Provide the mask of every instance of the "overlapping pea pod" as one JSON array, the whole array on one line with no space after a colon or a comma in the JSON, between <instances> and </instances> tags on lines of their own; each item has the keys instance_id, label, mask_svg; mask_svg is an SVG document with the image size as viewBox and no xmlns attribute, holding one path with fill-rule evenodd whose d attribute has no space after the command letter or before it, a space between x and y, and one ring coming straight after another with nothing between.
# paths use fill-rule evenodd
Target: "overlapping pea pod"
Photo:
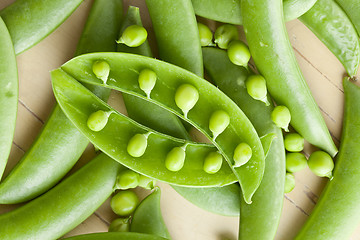
<instances>
[{"instance_id":1,"label":"overlapping pea pod","mask_svg":"<svg viewBox=\"0 0 360 240\"><path fill-rule=\"evenodd\" d=\"M359 35L360 37L360 5L358 0L335 0L346 13L356 28Z\"/></svg>"},{"instance_id":2,"label":"overlapping pea pod","mask_svg":"<svg viewBox=\"0 0 360 240\"><path fill-rule=\"evenodd\" d=\"M137 96L163 107L187 121L197 128L211 140L223 155L236 176L239 180L242 188L245 200L249 203L251 202L251 197L259 186L264 172L264 151L259 138L251 123L237 105L215 87L203 79L183 69L164 62L149 58L130 54L114 53L103 53L101 54L89 54L78 57L64 64L61 69L80 82L84 82L102 86L114 89ZM182 111L175 103L175 93L180 86L184 84L192 85L198 91L199 97L194 107L187 113ZM214 140L213 135L209 128L209 121L212 114L218 110L222 110L226 112L230 119L228 127ZM149 98L139 87L138 80L139 72L144 69L150 69L156 73L157 77L156 84ZM235 148L242 142L247 143L251 148L253 153L251 159L244 165L240 167L234 167L234 162L233 157ZM92 70L93 63L100 60L108 62L110 68L110 72L108 80L106 84L95 76ZM53 87L56 94L58 82ZM99 144L95 143L101 149L105 151ZM53 73L60 73L60 70ZM90 136L89 130L87 131Z\"/></svg>"},{"instance_id":3,"label":"overlapping pea pod","mask_svg":"<svg viewBox=\"0 0 360 240\"><path fill-rule=\"evenodd\" d=\"M158 236L147 234L136 233L128 232L106 232L102 233L96 233L80 235L72 237L66 238L64 239L69 240L166 240L166 238L163 238Z\"/></svg>"}]
</instances>

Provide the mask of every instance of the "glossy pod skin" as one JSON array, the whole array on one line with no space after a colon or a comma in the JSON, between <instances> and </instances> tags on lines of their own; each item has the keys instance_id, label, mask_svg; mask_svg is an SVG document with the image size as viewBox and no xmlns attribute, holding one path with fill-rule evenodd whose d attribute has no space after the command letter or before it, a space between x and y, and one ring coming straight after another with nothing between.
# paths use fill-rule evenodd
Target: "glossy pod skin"
<instances>
[{"instance_id":1,"label":"glossy pod skin","mask_svg":"<svg viewBox=\"0 0 360 240\"><path fill-rule=\"evenodd\" d=\"M17 0L12 4L0 11L0 16L2 17L8 28L13 41L16 54L19 54L35 45L47 36L52 32L71 15L82 2L82 0Z\"/></svg>"},{"instance_id":2,"label":"glossy pod skin","mask_svg":"<svg viewBox=\"0 0 360 240\"><path fill-rule=\"evenodd\" d=\"M138 233L126 232L104 232L102 233L96 233L80 235L72 237L66 238L63 240L114 240L166 240L166 238L159 237L154 235Z\"/></svg>"},{"instance_id":3,"label":"glossy pod skin","mask_svg":"<svg viewBox=\"0 0 360 240\"><path fill-rule=\"evenodd\" d=\"M360 62L360 48L359 37L354 26L346 14L334 0L318 0L316 4L306 13L298 19L303 23L331 50L344 66L350 77L356 75Z\"/></svg>"},{"instance_id":4,"label":"glossy pod skin","mask_svg":"<svg viewBox=\"0 0 360 240\"><path fill-rule=\"evenodd\" d=\"M273 97L277 104L285 106L290 110L292 127L310 143L326 151L332 156L336 155L337 149L331 137L324 120L296 61L285 26L282 10L282 0L242 0L241 4L245 33L251 54L259 71L266 79L269 93Z\"/></svg>"},{"instance_id":5,"label":"glossy pod skin","mask_svg":"<svg viewBox=\"0 0 360 240\"><path fill-rule=\"evenodd\" d=\"M116 162L102 153L89 163L55 187L43 195L11 212L0 215L0 239L9 239L16 240L31 239L35 240L42 239L57 239L78 225L88 217L110 196L114 189L117 174L122 167Z\"/></svg>"},{"instance_id":6,"label":"glossy pod skin","mask_svg":"<svg viewBox=\"0 0 360 240\"><path fill-rule=\"evenodd\" d=\"M227 56L226 51L209 47L203 49L204 62L205 70L215 84L225 93L238 104L254 125L260 136L268 134L275 134L275 138L272 142L268 153L265 160L265 171L263 179L257 191L254 195L252 204L246 204L243 199L238 203L240 208L240 222L239 239L260 239L265 240L270 239L274 239L279 222L282 210L284 193L285 169L285 153L282 132L271 120L271 113L274 107L273 105L267 106L262 102L258 100L254 100L247 92L245 85L246 80L250 74L244 67L237 66L231 63Z\"/></svg>"},{"instance_id":7,"label":"glossy pod skin","mask_svg":"<svg viewBox=\"0 0 360 240\"><path fill-rule=\"evenodd\" d=\"M358 1L356 0L335 0L346 13L357 30L358 35L360 36L360 6Z\"/></svg>"},{"instance_id":8,"label":"glossy pod skin","mask_svg":"<svg viewBox=\"0 0 360 240\"><path fill-rule=\"evenodd\" d=\"M239 25L243 25L240 1L227 0L217 1L219 0L191 0L195 11L196 15L220 22L229 23ZM283 6L285 22L296 19L305 13L315 4L317 0L283 0Z\"/></svg>"},{"instance_id":9,"label":"glossy pod skin","mask_svg":"<svg viewBox=\"0 0 360 240\"><path fill-rule=\"evenodd\" d=\"M312 239L316 239L320 240L331 239L336 240L349 239L353 232L360 222L360 209L359 205L360 197L360 193L357 184L356 184L360 176L360 162L358 161L360 156L360 150L358 146L360 142L360 130L358 125L358 121L360 117L360 104L357 100L360 96L360 88L354 84L346 77L343 82L345 98L344 116L341 145L339 153L336 160L335 169L333 173L333 179L328 182L319 199L313 211L307 221L298 234L295 239L301 240Z\"/></svg>"},{"instance_id":10,"label":"glossy pod skin","mask_svg":"<svg viewBox=\"0 0 360 240\"><path fill-rule=\"evenodd\" d=\"M8 31L3 21L0 16L0 123L0 171L0 181L3 174L10 152L14 135L17 112L18 100L18 77L16 60L13 45Z\"/></svg>"},{"instance_id":11,"label":"glossy pod skin","mask_svg":"<svg viewBox=\"0 0 360 240\"><path fill-rule=\"evenodd\" d=\"M0 184L0 204L11 204L23 202L31 199L45 192L57 183L73 166L77 161L85 149L89 142L72 124L63 113L57 104L37 138L21 160L4 180ZM76 55L90 51L115 51L116 47L114 40L117 36L120 26L120 21L122 10L122 0L95 0L86 25L77 48ZM111 90L90 85L86 86L104 99L109 96ZM18 190L21 185L21 191Z\"/></svg>"}]
</instances>

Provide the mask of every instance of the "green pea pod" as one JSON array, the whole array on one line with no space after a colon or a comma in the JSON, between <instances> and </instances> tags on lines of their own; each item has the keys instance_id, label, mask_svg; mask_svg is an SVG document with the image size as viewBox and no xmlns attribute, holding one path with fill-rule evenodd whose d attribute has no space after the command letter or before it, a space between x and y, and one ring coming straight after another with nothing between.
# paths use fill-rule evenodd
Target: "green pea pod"
<instances>
[{"instance_id":1,"label":"green pea pod","mask_svg":"<svg viewBox=\"0 0 360 240\"><path fill-rule=\"evenodd\" d=\"M56 105L45 125L35 141L20 161L0 185L0 204L11 204L23 202L31 199L45 192L57 183L74 165L85 149L89 142L73 125L65 116L58 105ZM115 51L116 47L114 40L118 33L120 26L120 21L122 10L122 0L95 0L93 6L78 46L77 54L83 53L89 51ZM94 92L105 99L109 96L110 90L90 85L86 85ZM18 190L21 185L21 191Z\"/></svg>"},{"instance_id":2,"label":"green pea pod","mask_svg":"<svg viewBox=\"0 0 360 240\"><path fill-rule=\"evenodd\" d=\"M360 6L359 1L355 0L335 0L346 13L356 28L359 35L360 37Z\"/></svg>"},{"instance_id":3,"label":"green pea pod","mask_svg":"<svg viewBox=\"0 0 360 240\"><path fill-rule=\"evenodd\" d=\"M95 233L80 235L63 239L70 240L166 240L166 238L164 238L148 234L135 233L127 232L105 232L103 233Z\"/></svg>"},{"instance_id":4,"label":"green pea pod","mask_svg":"<svg viewBox=\"0 0 360 240\"><path fill-rule=\"evenodd\" d=\"M71 15L82 2L82 0L17 0L11 5L0 11L0 15L3 19L8 28L13 41L16 54L19 54L32 47L42 40L52 32Z\"/></svg>"},{"instance_id":5,"label":"green pea pod","mask_svg":"<svg viewBox=\"0 0 360 240\"><path fill-rule=\"evenodd\" d=\"M317 2L309 11L299 18L333 53L338 58L345 68L348 74L352 77L356 74L360 64L360 48L359 37L354 26L346 14L334 0L318 0Z\"/></svg>"},{"instance_id":6,"label":"green pea pod","mask_svg":"<svg viewBox=\"0 0 360 240\"><path fill-rule=\"evenodd\" d=\"M130 231L133 232L151 234L162 237L167 239L171 239L170 235L164 222L161 211L160 204L161 191L159 187L156 187L154 191L142 201L135 211L131 222Z\"/></svg>"},{"instance_id":7,"label":"green pea pod","mask_svg":"<svg viewBox=\"0 0 360 240\"><path fill-rule=\"evenodd\" d=\"M55 187L43 195L28 203L10 212L0 215L0 225L1 239L10 239L15 240L32 239L36 240L41 239L57 239L78 225L88 217L110 196L114 189L117 174L122 167L103 153L94 159L89 163Z\"/></svg>"},{"instance_id":8,"label":"green pea pod","mask_svg":"<svg viewBox=\"0 0 360 240\"><path fill-rule=\"evenodd\" d=\"M358 146L360 143L360 133L358 123L360 116L360 104L357 100L360 96L360 88L354 84L346 77L343 82L345 97L344 117L343 126L342 137L339 154L338 154L332 180L328 182L319 199L312 213L298 234L295 239L299 239L303 240L310 239L315 239L319 240L326 239L340 240L345 239L350 239L351 234L356 228L360 222L360 208L358 203L360 202L360 193L356 183L360 176L360 163L358 160L360 156L360 150Z\"/></svg>"},{"instance_id":9,"label":"green pea pod","mask_svg":"<svg viewBox=\"0 0 360 240\"><path fill-rule=\"evenodd\" d=\"M310 143L326 151L333 156L337 154L337 149L332 139L318 107L314 100L297 63L287 34L282 11L282 0L242 0L241 4L245 33L251 54L257 67L260 72L266 79L269 92L278 105L284 105L290 110L291 116L291 124L297 132L303 136Z\"/></svg>"},{"instance_id":10,"label":"green pea pod","mask_svg":"<svg viewBox=\"0 0 360 240\"><path fill-rule=\"evenodd\" d=\"M15 128L16 117L17 113L18 95L18 77L16 61L14 50L12 43L11 38L7 29L3 21L0 16L0 122L1 120L0 129L0 180L3 173L9 156L12 144Z\"/></svg>"},{"instance_id":11,"label":"green pea pod","mask_svg":"<svg viewBox=\"0 0 360 240\"><path fill-rule=\"evenodd\" d=\"M222 1L214 0L191 0L195 11L196 15L217 21L239 25L243 24L242 20L241 5L240 1L228 0L220 0ZM296 19L305 13L315 4L317 0L283 0L283 6L285 22Z\"/></svg>"}]
</instances>

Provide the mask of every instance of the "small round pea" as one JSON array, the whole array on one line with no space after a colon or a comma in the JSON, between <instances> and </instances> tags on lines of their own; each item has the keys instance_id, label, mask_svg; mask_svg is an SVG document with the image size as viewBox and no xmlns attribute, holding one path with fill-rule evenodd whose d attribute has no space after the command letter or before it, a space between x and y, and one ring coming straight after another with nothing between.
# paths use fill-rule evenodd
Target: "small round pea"
<instances>
[{"instance_id":1,"label":"small round pea","mask_svg":"<svg viewBox=\"0 0 360 240\"><path fill-rule=\"evenodd\" d=\"M168 170L175 172L181 170L184 164L186 155L185 150L181 147L174 147L167 155L165 161L165 165Z\"/></svg>"},{"instance_id":2,"label":"small round pea","mask_svg":"<svg viewBox=\"0 0 360 240\"><path fill-rule=\"evenodd\" d=\"M111 200L110 205L112 209L117 215L122 216L128 216L132 213L133 213L139 203L139 200L137 196L133 191L129 190L124 190L126 191L121 191L116 194Z\"/></svg>"},{"instance_id":3,"label":"small round pea","mask_svg":"<svg viewBox=\"0 0 360 240\"><path fill-rule=\"evenodd\" d=\"M199 98L199 94L197 89L193 86L189 84L183 84L177 88L175 95L175 102L178 107L183 111L185 117L187 117L187 113L194 107L197 102Z\"/></svg>"},{"instance_id":4,"label":"small round pea","mask_svg":"<svg viewBox=\"0 0 360 240\"><path fill-rule=\"evenodd\" d=\"M96 132L100 131L106 126L109 117L112 112L106 112L101 110L97 110L99 111L94 112L88 117L87 124L88 128Z\"/></svg>"},{"instance_id":5,"label":"small round pea","mask_svg":"<svg viewBox=\"0 0 360 240\"><path fill-rule=\"evenodd\" d=\"M139 181L139 185L137 186L144 188L144 189L148 189L150 190L154 189L154 188L156 184L156 180L143 175L140 175Z\"/></svg>"},{"instance_id":6,"label":"small round pea","mask_svg":"<svg viewBox=\"0 0 360 240\"><path fill-rule=\"evenodd\" d=\"M124 190L132 188L136 188L139 184L140 179L140 175L137 173L131 170L127 169L119 173L119 174L117 177L116 183L116 187L119 189Z\"/></svg>"},{"instance_id":7,"label":"small round pea","mask_svg":"<svg viewBox=\"0 0 360 240\"><path fill-rule=\"evenodd\" d=\"M153 71L149 69L144 69L139 73L139 77L138 80L140 89L144 91L146 94L148 98L150 98L150 94L156 83L157 77L156 73Z\"/></svg>"},{"instance_id":8,"label":"small round pea","mask_svg":"<svg viewBox=\"0 0 360 240\"><path fill-rule=\"evenodd\" d=\"M249 49L246 45L246 44L239 40L234 40L233 42L232 40L228 46L228 48L227 53L229 58L232 63L236 65L246 67L246 69L251 56L250 53Z\"/></svg>"},{"instance_id":9,"label":"small round pea","mask_svg":"<svg viewBox=\"0 0 360 240\"><path fill-rule=\"evenodd\" d=\"M239 167L245 164L251 159L252 155L252 150L250 146L248 144L244 143L240 143L235 149L234 153L233 158L235 162L234 167Z\"/></svg>"},{"instance_id":10,"label":"small round pea","mask_svg":"<svg viewBox=\"0 0 360 240\"><path fill-rule=\"evenodd\" d=\"M130 218L118 218L111 222L110 226L108 231L111 232L129 232L130 230Z\"/></svg>"},{"instance_id":11,"label":"small round pea","mask_svg":"<svg viewBox=\"0 0 360 240\"><path fill-rule=\"evenodd\" d=\"M228 126L230 122L230 118L226 111L220 110L216 110L218 111L213 112L209 120L209 128L213 134L213 139L215 140L217 136L221 134Z\"/></svg>"},{"instance_id":12,"label":"small round pea","mask_svg":"<svg viewBox=\"0 0 360 240\"><path fill-rule=\"evenodd\" d=\"M104 83L105 84L106 84L110 72L110 68L109 64L105 61L97 61L93 63L92 68L93 72L97 78L101 79Z\"/></svg>"},{"instance_id":13,"label":"small round pea","mask_svg":"<svg viewBox=\"0 0 360 240\"><path fill-rule=\"evenodd\" d=\"M303 153L287 153L286 156L286 170L289 172L294 173L292 172L297 172L307 167L307 160Z\"/></svg>"},{"instance_id":14,"label":"small round pea","mask_svg":"<svg viewBox=\"0 0 360 240\"><path fill-rule=\"evenodd\" d=\"M205 157L203 168L205 172L209 174L213 174L217 173L220 169L222 165L223 159L221 154L217 152L211 152Z\"/></svg>"},{"instance_id":15,"label":"small round pea","mask_svg":"<svg viewBox=\"0 0 360 240\"><path fill-rule=\"evenodd\" d=\"M201 47L202 46L208 46L212 45L212 41L213 35L209 27L204 24L197 22L200 38Z\"/></svg>"},{"instance_id":16,"label":"small round pea","mask_svg":"<svg viewBox=\"0 0 360 240\"><path fill-rule=\"evenodd\" d=\"M141 26L137 25L131 25L125 29L122 35L118 41L116 42L118 43L122 43L130 47L137 47L144 43L146 41L147 37L147 32L145 28Z\"/></svg>"},{"instance_id":17,"label":"small round pea","mask_svg":"<svg viewBox=\"0 0 360 240\"><path fill-rule=\"evenodd\" d=\"M236 26L229 24L224 24L216 29L214 36L214 42L217 44L219 48L223 49L227 49L230 42L238 39L238 30Z\"/></svg>"},{"instance_id":18,"label":"small round pea","mask_svg":"<svg viewBox=\"0 0 360 240\"><path fill-rule=\"evenodd\" d=\"M262 101L263 102L268 106L270 105L270 101L269 103L267 96L267 91L266 82L264 77L260 75L250 75L247 79L245 83L246 85L247 91L250 96L256 100Z\"/></svg>"},{"instance_id":19,"label":"small round pea","mask_svg":"<svg viewBox=\"0 0 360 240\"><path fill-rule=\"evenodd\" d=\"M145 153L147 146L147 136L143 134L137 134L133 136L128 143L127 148L127 152L133 157L140 157Z\"/></svg>"},{"instance_id":20,"label":"small round pea","mask_svg":"<svg viewBox=\"0 0 360 240\"><path fill-rule=\"evenodd\" d=\"M294 189L295 185L295 179L294 175L290 173L286 173L285 180L285 193L289 193L290 192Z\"/></svg>"},{"instance_id":21,"label":"small round pea","mask_svg":"<svg viewBox=\"0 0 360 240\"><path fill-rule=\"evenodd\" d=\"M271 118L274 123L279 127L284 129L287 133L289 130L288 131L288 126L289 124L291 119L291 115L289 109L285 106L276 106L272 112L271 114Z\"/></svg>"},{"instance_id":22,"label":"small round pea","mask_svg":"<svg viewBox=\"0 0 360 240\"><path fill-rule=\"evenodd\" d=\"M316 175L322 177L327 177L331 179L332 179L332 172L334 168L334 164L333 160L330 155L325 152L321 151L314 151L310 156L308 161L308 165L311 171Z\"/></svg>"},{"instance_id":23,"label":"small round pea","mask_svg":"<svg viewBox=\"0 0 360 240\"><path fill-rule=\"evenodd\" d=\"M286 135L284 141L285 149L290 152L299 152L303 150L304 148L304 138L300 135L297 133L291 133Z\"/></svg>"}]
</instances>

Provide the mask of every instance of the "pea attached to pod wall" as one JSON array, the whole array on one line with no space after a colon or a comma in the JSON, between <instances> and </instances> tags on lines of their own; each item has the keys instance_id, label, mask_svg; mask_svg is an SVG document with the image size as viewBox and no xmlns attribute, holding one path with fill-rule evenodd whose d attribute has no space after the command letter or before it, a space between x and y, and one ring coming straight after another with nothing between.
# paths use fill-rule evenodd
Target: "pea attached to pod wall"
<instances>
[{"instance_id":1,"label":"pea attached to pod wall","mask_svg":"<svg viewBox=\"0 0 360 240\"><path fill-rule=\"evenodd\" d=\"M264 77L260 75L251 75L246 79L245 86L246 84L247 91L250 96L255 99L263 102L268 106L270 105L270 101L269 103L267 96L267 91L266 82Z\"/></svg>"},{"instance_id":2,"label":"pea attached to pod wall","mask_svg":"<svg viewBox=\"0 0 360 240\"><path fill-rule=\"evenodd\" d=\"M213 35L213 34L209 27L204 24L198 22L197 24L198 26L200 39L200 43L202 47L206 46L210 46L214 44L212 43Z\"/></svg>"},{"instance_id":3,"label":"pea attached to pod wall","mask_svg":"<svg viewBox=\"0 0 360 240\"><path fill-rule=\"evenodd\" d=\"M96 77L100 79L106 84L107 82L110 71L110 67L108 63L105 61L101 61L103 60L94 62L92 68L93 72L96 76Z\"/></svg>"},{"instance_id":4,"label":"pea attached to pod wall","mask_svg":"<svg viewBox=\"0 0 360 240\"><path fill-rule=\"evenodd\" d=\"M148 98L150 98L150 94L156 83L157 76L155 72L149 69L144 69L139 73L139 77L138 80L140 89L144 91L146 94Z\"/></svg>"},{"instance_id":5,"label":"pea attached to pod wall","mask_svg":"<svg viewBox=\"0 0 360 240\"><path fill-rule=\"evenodd\" d=\"M130 47L137 47L139 46L146 41L148 35L146 30L144 27L137 25L132 25L128 27L127 27L117 42L118 43L122 43Z\"/></svg>"},{"instance_id":6,"label":"pea attached to pod wall","mask_svg":"<svg viewBox=\"0 0 360 240\"><path fill-rule=\"evenodd\" d=\"M108 121L109 116L111 115L112 111L106 111L98 110L90 115L87 121L87 126L93 131L97 132L102 130L106 125Z\"/></svg>"},{"instance_id":7,"label":"pea attached to pod wall","mask_svg":"<svg viewBox=\"0 0 360 240\"><path fill-rule=\"evenodd\" d=\"M183 84L176 90L175 97L175 101L177 106L183 111L185 118L187 118L187 115L190 110L194 107L197 102L199 98L199 94L197 89L193 86L189 84Z\"/></svg>"},{"instance_id":8,"label":"pea attached to pod wall","mask_svg":"<svg viewBox=\"0 0 360 240\"><path fill-rule=\"evenodd\" d=\"M235 64L235 65L242 66L246 68L248 68L248 63L251 57L251 55L249 49L244 42L243 42L239 40L234 40L230 42L228 46L228 56L231 62Z\"/></svg>"},{"instance_id":9,"label":"pea attached to pod wall","mask_svg":"<svg viewBox=\"0 0 360 240\"><path fill-rule=\"evenodd\" d=\"M136 157L140 157L145 153L147 146L147 139L150 134L150 132L149 132L145 134L137 134L135 135L129 140L127 148L127 151L131 156Z\"/></svg>"},{"instance_id":10,"label":"pea attached to pod wall","mask_svg":"<svg viewBox=\"0 0 360 240\"><path fill-rule=\"evenodd\" d=\"M186 156L186 151L185 153L186 147L187 146L182 146L184 147L174 147L167 155L165 161L165 165L168 170L175 172L181 170L184 164Z\"/></svg>"},{"instance_id":11,"label":"pea attached to pod wall","mask_svg":"<svg viewBox=\"0 0 360 240\"><path fill-rule=\"evenodd\" d=\"M218 135L219 135L227 128L230 122L230 118L227 112L226 112L222 110L216 110L211 116L209 122L209 128L213 134L213 141L214 139L214 142Z\"/></svg>"},{"instance_id":12,"label":"pea attached to pod wall","mask_svg":"<svg viewBox=\"0 0 360 240\"><path fill-rule=\"evenodd\" d=\"M205 158L203 167L204 171L210 174L213 174L219 171L222 165L223 158L221 154L217 152L211 152Z\"/></svg>"},{"instance_id":13,"label":"pea attached to pod wall","mask_svg":"<svg viewBox=\"0 0 360 240\"><path fill-rule=\"evenodd\" d=\"M230 42L238 39L238 30L236 26L229 24L224 24L216 29L214 36L215 40L214 40L218 47L222 49L227 49Z\"/></svg>"},{"instance_id":14,"label":"pea attached to pod wall","mask_svg":"<svg viewBox=\"0 0 360 240\"><path fill-rule=\"evenodd\" d=\"M252 150L250 146L248 144L244 143L240 143L235 149L233 158L235 162L234 167L239 167L245 164L249 161L252 156Z\"/></svg>"},{"instance_id":15,"label":"pea attached to pod wall","mask_svg":"<svg viewBox=\"0 0 360 240\"><path fill-rule=\"evenodd\" d=\"M288 126L290 122L291 118L290 112L288 108L284 106L276 106L271 114L271 118L274 123L279 127L283 129L287 132L289 131Z\"/></svg>"}]
</instances>

